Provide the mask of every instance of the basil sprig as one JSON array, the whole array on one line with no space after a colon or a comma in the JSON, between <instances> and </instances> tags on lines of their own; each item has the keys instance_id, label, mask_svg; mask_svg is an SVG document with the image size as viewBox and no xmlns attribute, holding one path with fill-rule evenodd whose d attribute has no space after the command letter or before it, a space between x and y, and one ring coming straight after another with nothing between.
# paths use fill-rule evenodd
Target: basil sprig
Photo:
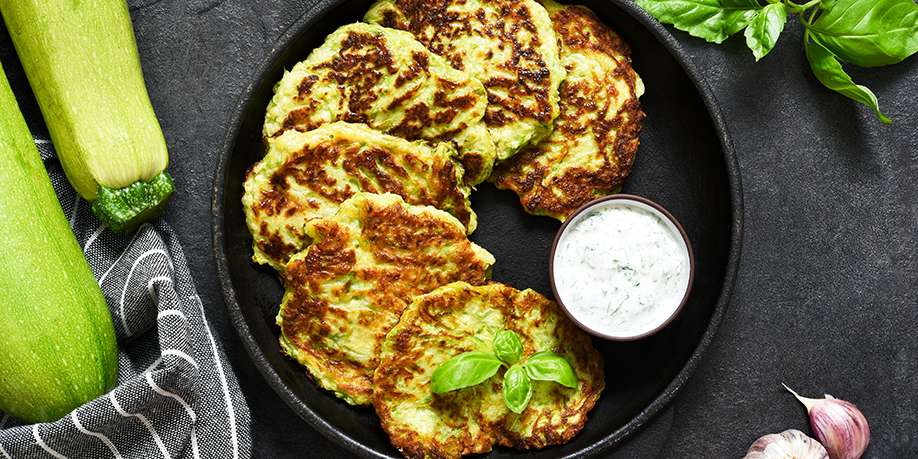
<instances>
[{"instance_id":1,"label":"basil sprig","mask_svg":"<svg viewBox=\"0 0 918 459\"><path fill-rule=\"evenodd\" d=\"M771 51L776 44L780 34L782 33L787 19L788 13L786 6L781 3L774 3L766 6L759 12L755 16L745 30L744 35L746 39L747 46L751 49L757 62Z\"/></svg>"},{"instance_id":2,"label":"basil sprig","mask_svg":"<svg viewBox=\"0 0 918 459\"><path fill-rule=\"evenodd\" d=\"M520 358L523 351L522 343L520 338L515 332L508 330L503 330L495 335L493 342L493 346L494 354L501 360L509 364L515 364Z\"/></svg>"},{"instance_id":3,"label":"basil sprig","mask_svg":"<svg viewBox=\"0 0 918 459\"><path fill-rule=\"evenodd\" d=\"M532 379L528 376L526 368L521 365L517 364L510 367L505 373L503 383L503 393L506 406L513 412L518 414L523 412L531 399L533 392Z\"/></svg>"},{"instance_id":4,"label":"basil sprig","mask_svg":"<svg viewBox=\"0 0 918 459\"><path fill-rule=\"evenodd\" d=\"M677 29L685 31L691 35L715 43L721 43L734 34L744 29L755 17L760 6L756 0L637 0L638 5L662 22L674 25Z\"/></svg>"},{"instance_id":5,"label":"basil sprig","mask_svg":"<svg viewBox=\"0 0 918 459\"><path fill-rule=\"evenodd\" d=\"M807 24L807 30L811 37L840 59L849 63L864 67L875 67L896 64L918 51L918 7L914 0L838 0L832 7Z\"/></svg>"},{"instance_id":6,"label":"basil sprig","mask_svg":"<svg viewBox=\"0 0 918 459\"><path fill-rule=\"evenodd\" d=\"M467 352L449 360L440 366L433 372L431 380L431 390L435 393L443 393L476 385L488 380L498 371L502 363L493 353L483 352Z\"/></svg>"},{"instance_id":7,"label":"basil sprig","mask_svg":"<svg viewBox=\"0 0 918 459\"><path fill-rule=\"evenodd\" d=\"M578 381L575 373L567 360L562 357L550 352L540 352L530 356L526 363L525 368L529 377L534 380L547 381L552 381L569 388L577 388Z\"/></svg>"},{"instance_id":8,"label":"basil sprig","mask_svg":"<svg viewBox=\"0 0 918 459\"><path fill-rule=\"evenodd\" d=\"M440 394L481 384L495 375L502 366L508 367L503 378L503 395L506 406L515 413L522 413L530 402L533 392L533 381L548 381L557 383L565 387L574 388L578 387L578 377L568 361L562 356L546 351L535 353L524 362L520 362L523 350L522 342L518 334L509 330L503 330L495 335L492 344L493 352L466 352L450 359L436 368L431 377L431 392Z\"/></svg>"},{"instance_id":9,"label":"basil sprig","mask_svg":"<svg viewBox=\"0 0 918 459\"><path fill-rule=\"evenodd\" d=\"M713 43L719 43L743 29L747 44L757 61L767 55L775 46L789 15L797 14L806 30L804 44L806 55L815 76L826 87L871 108L882 123L892 123L880 110L876 96L866 87L854 83L842 66L842 62L864 67L875 67L895 64L918 52L918 4L913 0L811 0L801 4L788 0L635 0L639 5L660 21Z\"/></svg>"},{"instance_id":10,"label":"basil sprig","mask_svg":"<svg viewBox=\"0 0 918 459\"><path fill-rule=\"evenodd\" d=\"M811 68L817 79L825 86L873 109L877 117L883 122L888 124L892 121L880 111L876 95L866 86L855 84L849 75L845 72L836 56L823 46L807 37L805 41L805 52Z\"/></svg>"}]
</instances>

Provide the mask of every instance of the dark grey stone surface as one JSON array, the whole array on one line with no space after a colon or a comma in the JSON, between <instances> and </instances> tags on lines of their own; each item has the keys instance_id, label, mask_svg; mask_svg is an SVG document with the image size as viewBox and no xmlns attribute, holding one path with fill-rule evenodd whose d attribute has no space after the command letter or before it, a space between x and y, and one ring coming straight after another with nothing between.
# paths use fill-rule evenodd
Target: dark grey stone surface
<instances>
[{"instance_id":1,"label":"dark grey stone surface","mask_svg":"<svg viewBox=\"0 0 918 459\"><path fill-rule=\"evenodd\" d=\"M882 126L868 111L820 86L810 73L801 48L801 27L791 20L774 53L757 64L739 36L717 47L674 32L704 73L722 107L736 145L744 186L746 209L745 245L736 290L719 333L692 379L667 410L609 457L739 457L759 435L789 428L808 429L803 409L781 388L782 381L811 397L824 392L858 403L870 421L874 438L869 457L918 457L918 199L918 57L890 68L854 71L855 79L873 89L894 126ZM293 414L262 380L228 323L212 259L209 213L213 173L230 109L280 35L310 6L310 1L268 0L130 0L147 85L171 150L171 170L179 190L165 216L178 231L209 316L234 364L252 409L256 457L342 457L346 456ZM29 123L37 134L45 130L4 32L0 36L0 58L10 75Z\"/></svg>"}]
</instances>

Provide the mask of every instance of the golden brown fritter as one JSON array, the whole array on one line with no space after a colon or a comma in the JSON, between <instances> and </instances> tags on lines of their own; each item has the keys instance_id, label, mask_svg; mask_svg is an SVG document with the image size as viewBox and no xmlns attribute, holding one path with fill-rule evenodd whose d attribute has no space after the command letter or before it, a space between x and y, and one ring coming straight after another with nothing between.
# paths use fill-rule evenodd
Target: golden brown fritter
<instances>
[{"instance_id":1,"label":"golden brown fritter","mask_svg":"<svg viewBox=\"0 0 918 459\"><path fill-rule=\"evenodd\" d=\"M277 319L282 332L280 340L283 351L304 365L317 383L352 404L369 404L373 393L372 376L379 359L379 351L386 334L398 321L401 314L414 297L451 282L460 280L476 284L487 282L494 259L491 254L467 240L463 225L451 215L431 207L410 205L394 194L358 193L343 203L335 217L310 220L304 228L313 243L289 260L284 275L285 293Z\"/></svg>"},{"instance_id":2,"label":"golden brown fritter","mask_svg":"<svg viewBox=\"0 0 918 459\"><path fill-rule=\"evenodd\" d=\"M452 68L442 57L431 53L408 33L371 24L357 23L343 26L331 34L322 45L284 75L267 110L264 132L265 137L275 137L288 130L308 131L333 121L364 123L377 130L410 140L422 139L431 141L448 140L456 142L469 184L477 184L489 176L495 157L495 149L483 121L488 98L481 82L465 73Z\"/></svg>"},{"instance_id":3,"label":"golden brown fritter","mask_svg":"<svg viewBox=\"0 0 918 459\"><path fill-rule=\"evenodd\" d=\"M556 37L546 10L534 0L381 0L372 6L365 16L365 21L411 32L422 43L435 53L446 58L456 68L465 71L482 82L487 90L488 104L484 120L496 146L498 160L508 159L528 143L537 141L550 133L553 121L558 115L558 88L564 77L564 69L560 62Z\"/></svg>"},{"instance_id":4,"label":"golden brown fritter","mask_svg":"<svg viewBox=\"0 0 918 459\"><path fill-rule=\"evenodd\" d=\"M604 387L603 358L592 345L590 338L566 317L557 304L530 290L520 291L499 283L478 287L457 281L415 299L386 338L382 348L381 359L374 376L374 407L394 446L409 458L455 458L468 454L487 453L496 444L522 449L536 449L567 442L581 430ZM527 409L516 415L504 405L501 385L503 370L484 384L443 394L433 394L429 388L431 375L440 364L461 353L471 351L490 351L494 334L503 329L513 330L522 338L524 358L536 352L551 351L564 356L571 364L579 378L579 388L569 389L551 382L534 381L534 393Z\"/></svg>"},{"instance_id":5,"label":"golden brown fritter","mask_svg":"<svg viewBox=\"0 0 918 459\"><path fill-rule=\"evenodd\" d=\"M309 243L303 225L312 218L332 216L338 209L339 204L358 191L399 194L412 204L431 205L449 212L460 220L470 233L476 227L476 219L468 198L470 190L462 181L462 166L454 160L457 151L446 141L433 146L420 142L411 142L375 131L362 124L335 122L305 133L290 131L269 141L269 152L248 172L244 186L243 205L248 226L254 240L254 261L269 264L281 271L289 258Z\"/></svg>"},{"instance_id":6,"label":"golden brown fritter","mask_svg":"<svg viewBox=\"0 0 918 459\"><path fill-rule=\"evenodd\" d=\"M495 169L492 179L498 187L515 191L526 211L533 214L551 216L562 221L583 204L598 197L617 192L630 172L639 143L638 137L644 115L638 99L643 93L643 83L630 65L630 50L617 34L599 21L593 12L582 6L565 6L546 0L544 4L550 15L561 44L561 57L567 71L567 79L561 84L561 114L555 122L554 132L538 145L529 147Z\"/></svg>"}]
</instances>

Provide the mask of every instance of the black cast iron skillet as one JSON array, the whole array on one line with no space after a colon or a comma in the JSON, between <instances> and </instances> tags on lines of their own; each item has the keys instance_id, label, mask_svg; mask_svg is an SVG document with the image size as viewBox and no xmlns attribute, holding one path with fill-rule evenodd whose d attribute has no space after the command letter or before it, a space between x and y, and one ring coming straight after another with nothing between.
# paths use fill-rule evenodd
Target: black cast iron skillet
<instances>
[{"instance_id":1,"label":"black cast iron skillet","mask_svg":"<svg viewBox=\"0 0 918 459\"><path fill-rule=\"evenodd\" d=\"M724 313L734 282L740 252L742 225L742 194L733 145L709 86L671 35L638 7L628 1L584 1L604 22L617 30L632 47L634 66L644 80L648 91L641 100L647 114L635 167L623 191L645 196L663 205L683 223L695 249L697 270L691 297L678 318L653 337L630 343L594 342L605 358L607 388L582 432L568 444L528 454L545 458L594 456L622 441L657 414L675 395L688 378L711 341ZM274 84L281 78L284 69L303 59L337 27L359 19L370 3L364 1L326 0L318 3L285 33L243 94L230 120L214 186L212 215L215 257L229 313L243 343L261 373L287 404L312 426L343 447L364 457L397 457L371 408L352 408L310 382L302 368L280 353L274 319L283 290L272 270L251 264L251 240L246 228L240 202L244 172L264 154L261 127ZM550 246L560 223L548 218L524 214L514 194L483 185L473 195L473 204L480 221L472 239L496 255L493 278L521 289L529 287L549 296L548 261ZM488 458L516 456L522 453L498 448Z\"/></svg>"}]
</instances>

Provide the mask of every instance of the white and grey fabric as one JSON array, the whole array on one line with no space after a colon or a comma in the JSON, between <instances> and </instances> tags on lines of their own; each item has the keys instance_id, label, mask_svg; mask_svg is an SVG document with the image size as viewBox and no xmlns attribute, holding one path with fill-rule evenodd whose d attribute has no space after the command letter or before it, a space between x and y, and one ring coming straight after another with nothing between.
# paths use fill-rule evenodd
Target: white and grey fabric
<instances>
[{"instance_id":1,"label":"white and grey fabric","mask_svg":"<svg viewBox=\"0 0 918 459\"><path fill-rule=\"evenodd\" d=\"M248 458L251 453L250 420L248 408L219 342L209 325L175 233L162 219L142 226L133 235L118 235L104 229L67 181L48 141L39 139L37 143L59 199L107 300L119 342L119 374L117 387L109 393L83 406L56 422L23 426L0 412L0 458Z\"/></svg>"}]
</instances>

